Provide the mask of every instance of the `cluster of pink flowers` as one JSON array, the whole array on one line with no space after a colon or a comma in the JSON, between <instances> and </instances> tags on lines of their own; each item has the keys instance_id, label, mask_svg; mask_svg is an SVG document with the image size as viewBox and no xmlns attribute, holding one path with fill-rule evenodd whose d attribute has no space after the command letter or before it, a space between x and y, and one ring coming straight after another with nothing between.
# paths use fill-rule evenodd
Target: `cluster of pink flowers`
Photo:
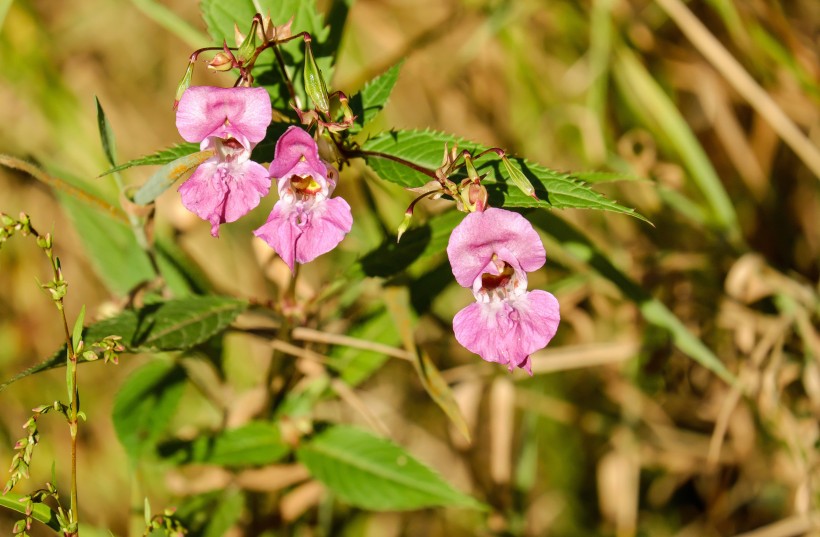
<instances>
[{"instance_id":1,"label":"cluster of pink flowers","mask_svg":"<svg viewBox=\"0 0 820 537\"><path fill-rule=\"evenodd\" d=\"M459 343L485 360L506 365L511 371L516 367L523 368L532 375L530 354L546 346L556 333L560 318L558 300L551 294L541 290L527 291L527 274L542 267L546 260L545 251L538 235L527 220L517 213L497 208L488 208L482 211L472 212L455 228L450 238L447 251L454 276L461 286L471 288L476 301L457 313L453 322L455 337Z\"/></svg>"},{"instance_id":2,"label":"cluster of pink flowers","mask_svg":"<svg viewBox=\"0 0 820 537\"><path fill-rule=\"evenodd\" d=\"M293 271L296 263L306 263L336 247L352 227L351 209L343 198L330 198L338 179L338 170L320 158L315 138L299 127L291 126L277 141L273 160L268 170L250 159L253 147L264 138L272 117L270 97L265 89L240 87L228 89L209 87L191 87L182 95L177 112L177 126L184 140L200 143L201 150L214 150L214 155L199 166L179 190L184 206L211 224L211 234L216 237L221 224L235 221L257 206L270 189L272 180L276 180L279 198L265 223L253 233L269 244ZM482 202L455 228L450 238L447 251L455 278L460 285L471 289L477 301L458 312L453 322L455 336L459 343L485 360L531 371L530 354L547 345L556 332L560 319L558 302L552 294L539 290L527 291L527 275L545 264L545 252L539 237L527 220L518 214L498 208L485 208Z\"/></svg>"},{"instance_id":3,"label":"cluster of pink flowers","mask_svg":"<svg viewBox=\"0 0 820 537\"><path fill-rule=\"evenodd\" d=\"M183 205L188 209L211 224L211 235L218 236L220 224L235 221L257 206L270 189L272 180L276 180L280 199L275 205L266 223L253 233L267 242L293 271L295 262L306 263L336 247L351 229L352 217L349 205L341 198L329 199L338 178L337 170L320 159L316 142L310 134L298 127L292 126L278 140L269 170L250 159L252 148L264 138L272 117L270 97L264 88L244 88L191 87L186 90L179 102L176 120L178 130L186 141L200 143L201 150L212 149L215 155L202 163L179 189Z\"/></svg>"}]
</instances>

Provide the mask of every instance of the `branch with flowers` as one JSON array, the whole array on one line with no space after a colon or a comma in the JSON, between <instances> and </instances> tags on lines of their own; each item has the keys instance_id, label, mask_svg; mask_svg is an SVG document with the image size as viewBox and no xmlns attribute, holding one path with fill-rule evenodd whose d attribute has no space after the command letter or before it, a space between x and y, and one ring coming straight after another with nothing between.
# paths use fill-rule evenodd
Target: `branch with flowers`
<instances>
[{"instance_id":1,"label":"branch with flowers","mask_svg":"<svg viewBox=\"0 0 820 537\"><path fill-rule=\"evenodd\" d=\"M530 275L546 265L546 250L529 217L530 211L569 208L602 210L644 219L639 213L608 199L577 178L515 157L502 148L486 147L439 132L406 130L372 133L374 119L385 106L401 69L394 65L355 94L327 88L335 52L320 16L312 9L302 9L295 0L280 3L278 11L293 10L279 19L259 13L236 22L213 2L202 2L210 32L221 44L194 50L174 98L176 126L184 143L116 166L112 129L99 105L100 132L113 174L121 189L122 209L115 214L129 223L137 253L150 261L117 313L83 328L82 319L63 350L0 386L43 371L67 365L76 388L76 366L97 357L83 352L77 341L97 341L107 360L122 351L153 357L124 383L113 408L114 426L140 483L145 466L158 459L174 465L207 464L223 468L232 487L195 502L188 496L178 512L152 517L145 507L145 532L220 534L220 521L204 520L196 514L219 508L230 512L228 525L243 525L250 535L286 521L275 490L268 495L244 484L252 467L286 464L306 469L308 477L347 504L370 510L404 510L443 506L486 510L485 500L460 491L385 436L385 430L353 389L378 371L388 355L412 363L424 388L466 438L471 435L446 381L414 335L413 293L399 279L419 259L447 256L449 280L471 291L474 301L446 320L456 341L469 352L513 372L517 367L532 375L532 354L547 346L559 331L560 307L554 294L530 287ZM285 264L291 277L268 298L227 296L200 276L202 271L155 236L156 200L177 183L180 203L203 222L215 242L224 226L241 227L268 198L276 198L266 219L251 232ZM412 194L402 222L388 242L327 275L313 295L300 292L300 266L334 255L356 227L363 210L334 192L366 165L378 180L400 185ZM270 344L268 372L260 376L261 401L239 418L227 395L232 389L219 361L225 335L238 333ZM186 385L200 395L220 417L217 426L183 438L170 430ZM338 399L356 410L377 434L320 418L317 409L329 399ZM351 325L349 318L362 318L388 336L385 343L330 328ZM414 226L414 211L430 200L450 200L453 209ZM350 296L375 276L387 284L375 307ZM145 164L162 166L141 186L124 186L118 174ZM192 85L196 65L203 64L227 79L221 87ZM77 396L63 409L76 435ZM71 535L77 532L76 491L72 488ZM339 357L351 349L368 358L365 362ZM24 475L15 472L9 490ZM132 504L141 507L143 498L132 497Z\"/></svg>"}]
</instances>

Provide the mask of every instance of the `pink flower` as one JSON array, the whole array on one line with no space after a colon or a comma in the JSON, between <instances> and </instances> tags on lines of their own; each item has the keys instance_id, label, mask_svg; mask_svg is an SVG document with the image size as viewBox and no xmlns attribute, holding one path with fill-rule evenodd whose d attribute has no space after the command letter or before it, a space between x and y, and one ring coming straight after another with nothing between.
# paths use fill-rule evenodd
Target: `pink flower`
<instances>
[{"instance_id":1,"label":"pink flower","mask_svg":"<svg viewBox=\"0 0 820 537\"><path fill-rule=\"evenodd\" d=\"M339 197L329 199L338 178L338 170L320 160L317 146L311 135L299 127L291 126L277 141L274 158L270 166L270 176L277 180L280 199L275 205L265 224L253 232L267 242L293 271L295 262L306 263L336 247L352 227L352 217L350 208L346 201Z\"/></svg>"},{"instance_id":2,"label":"pink flower","mask_svg":"<svg viewBox=\"0 0 820 537\"><path fill-rule=\"evenodd\" d=\"M489 207L486 211L470 213L452 232L447 250L453 273L458 283L465 287L471 287L477 301L457 313L453 322L455 336L458 342L487 361L505 364L511 370L515 367L523 368L531 374L530 354L546 346L556 333L560 318L558 302L552 294L539 290L527 292L527 273L541 267L545 262L545 253L541 241L529 222L517 213Z\"/></svg>"},{"instance_id":3,"label":"pink flower","mask_svg":"<svg viewBox=\"0 0 820 537\"><path fill-rule=\"evenodd\" d=\"M215 155L201 164L179 189L183 205L188 209L211 223L211 234L216 238L221 223L232 222L243 216L259 204L260 200L270 190L270 177L264 167L249 159L253 147L263 139L272 117L271 104L267 91L262 88L221 88L201 86L188 88L179 102L176 119L177 128L184 139L189 142L199 142L202 150L215 149Z\"/></svg>"}]
</instances>

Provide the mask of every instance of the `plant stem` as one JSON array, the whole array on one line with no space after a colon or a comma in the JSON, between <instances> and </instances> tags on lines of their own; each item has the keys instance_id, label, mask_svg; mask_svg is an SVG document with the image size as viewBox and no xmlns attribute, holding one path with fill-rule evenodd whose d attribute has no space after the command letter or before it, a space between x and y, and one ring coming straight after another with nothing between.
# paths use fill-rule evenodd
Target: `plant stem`
<instances>
[{"instance_id":1,"label":"plant stem","mask_svg":"<svg viewBox=\"0 0 820 537\"><path fill-rule=\"evenodd\" d=\"M70 409L68 413L68 421L71 440L71 478L69 524L72 528L77 528L78 524L77 475L77 438L79 418L79 394L77 380L77 354L73 344L72 337L65 312L64 298L60 297L54 300L57 308L60 313L68 352L67 361L68 374L71 379L69 389ZM59 263L54 257L53 250L50 246L45 251L52 268L54 282L63 281ZM31 233L39 239L41 235L31 226ZM77 530L73 535L77 535Z\"/></svg>"},{"instance_id":2,"label":"plant stem","mask_svg":"<svg viewBox=\"0 0 820 537\"><path fill-rule=\"evenodd\" d=\"M437 180L435 172L414 163L393 155L379 152L356 149L343 149L345 157L350 157L355 158L359 157L364 158L369 156L391 160Z\"/></svg>"}]
</instances>

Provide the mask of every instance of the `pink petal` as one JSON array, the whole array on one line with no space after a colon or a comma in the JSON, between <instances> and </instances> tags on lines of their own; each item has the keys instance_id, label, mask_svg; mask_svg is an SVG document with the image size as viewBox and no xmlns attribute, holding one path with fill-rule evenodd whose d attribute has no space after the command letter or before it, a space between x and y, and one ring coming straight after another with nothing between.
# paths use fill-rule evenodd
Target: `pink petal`
<instances>
[{"instance_id":1,"label":"pink petal","mask_svg":"<svg viewBox=\"0 0 820 537\"><path fill-rule=\"evenodd\" d=\"M352 217L350 207L344 199L338 197L332 199L309 202L290 202L281 198L275 205L266 223L253 233L269 244L293 271L295 262L306 263L336 247L352 227Z\"/></svg>"},{"instance_id":2,"label":"pink petal","mask_svg":"<svg viewBox=\"0 0 820 537\"><path fill-rule=\"evenodd\" d=\"M253 161L246 161L235 166L229 183L230 187L225 206L225 222L234 222L249 212L259 204L262 197L268 194L271 184L271 180L265 167Z\"/></svg>"},{"instance_id":3,"label":"pink petal","mask_svg":"<svg viewBox=\"0 0 820 537\"><path fill-rule=\"evenodd\" d=\"M531 373L529 355L546 346L556 333L560 320L559 304L552 294L538 289L515 298L488 302L476 302L459 311L454 318L453 324L455 336L458 342L470 351L480 355L484 360L507 365L511 371L515 366L523 368Z\"/></svg>"},{"instance_id":4,"label":"pink petal","mask_svg":"<svg viewBox=\"0 0 820 537\"><path fill-rule=\"evenodd\" d=\"M265 241L282 259L293 272L295 263L296 242L301 233L301 229L297 225L299 209L281 198L274 206L265 224L254 231L254 235Z\"/></svg>"},{"instance_id":5,"label":"pink petal","mask_svg":"<svg viewBox=\"0 0 820 537\"><path fill-rule=\"evenodd\" d=\"M469 213L453 231L448 244L447 251L454 276L460 285L470 288L490 262L494 253L517 270L529 272L539 269L545 262L545 250L537 233L524 217L514 212L496 208L489 208L484 211Z\"/></svg>"},{"instance_id":6,"label":"pink petal","mask_svg":"<svg viewBox=\"0 0 820 537\"><path fill-rule=\"evenodd\" d=\"M176 119L177 128L184 139L190 142L200 142L211 136L218 136L224 138L231 135L239 139L244 138L254 145L265 137L266 130L272 119L270 96L264 88L221 88L205 86L195 86L187 89L179 102Z\"/></svg>"},{"instance_id":7,"label":"pink petal","mask_svg":"<svg viewBox=\"0 0 820 537\"><path fill-rule=\"evenodd\" d=\"M270 176L278 180L288 179L293 175L299 175L303 176L310 175L319 183L326 187L327 167L321 160L318 153L318 147L312 136L304 130L296 126L291 126L279 139L276 144L274 158L270 166Z\"/></svg>"},{"instance_id":8,"label":"pink petal","mask_svg":"<svg viewBox=\"0 0 820 537\"><path fill-rule=\"evenodd\" d=\"M246 161L238 163L224 163L212 158L201 164L187 180L178 189L184 206L201 218L211 223L211 234L216 238L220 223L232 222L244 215L259 204L261 197L268 193L270 186L270 179L264 167L254 161Z\"/></svg>"},{"instance_id":9,"label":"pink petal","mask_svg":"<svg viewBox=\"0 0 820 537\"><path fill-rule=\"evenodd\" d=\"M321 255L330 251L340 243L351 229L353 220L350 207L344 199L340 197L315 202L311 211L307 216L307 222L300 237L297 242L296 260L301 263L307 263Z\"/></svg>"}]
</instances>

